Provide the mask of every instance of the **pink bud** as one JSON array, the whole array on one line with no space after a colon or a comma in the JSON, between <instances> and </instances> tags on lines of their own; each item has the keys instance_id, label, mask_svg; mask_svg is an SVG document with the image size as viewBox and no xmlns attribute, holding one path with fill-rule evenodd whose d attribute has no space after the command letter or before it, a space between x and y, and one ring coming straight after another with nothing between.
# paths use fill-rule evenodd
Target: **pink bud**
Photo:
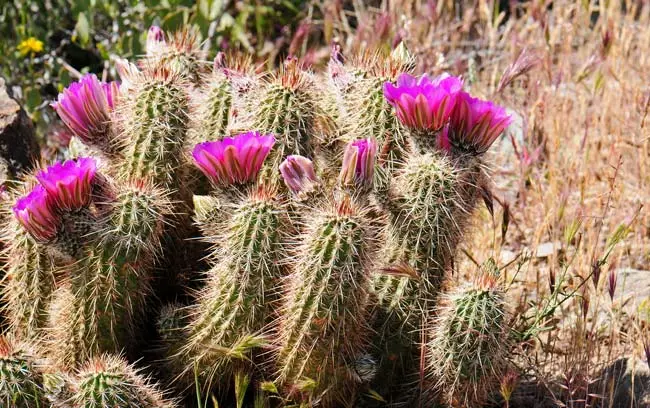
<instances>
[{"instance_id":1,"label":"pink bud","mask_svg":"<svg viewBox=\"0 0 650 408\"><path fill-rule=\"evenodd\" d=\"M344 186L348 186L355 185L363 188L368 187L372 184L374 173L374 169L377 152L377 146L376 141L372 138L357 140L348 144L344 153L342 168L339 177L340 183Z\"/></svg>"},{"instance_id":2,"label":"pink bud","mask_svg":"<svg viewBox=\"0 0 650 408\"><path fill-rule=\"evenodd\" d=\"M166 44L164 31L158 26L150 26L147 36L146 43L146 47L145 47L147 55L152 55L156 53L162 49Z\"/></svg>"},{"instance_id":3,"label":"pink bud","mask_svg":"<svg viewBox=\"0 0 650 408\"><path fill-rule=\"evenodd\" d=\"M286 185L293 193L301 195L314 191L319 182L314 170L314 167L312 161L302 156L296 155L289 155L282 163L279 168L281 174Z\"/></svg>"}]
</instances>

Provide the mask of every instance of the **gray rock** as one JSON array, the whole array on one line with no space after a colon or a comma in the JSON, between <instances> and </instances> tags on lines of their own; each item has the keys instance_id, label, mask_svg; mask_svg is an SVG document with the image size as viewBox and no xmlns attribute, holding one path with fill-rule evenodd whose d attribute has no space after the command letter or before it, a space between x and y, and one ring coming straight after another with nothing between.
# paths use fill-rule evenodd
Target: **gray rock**
<instances>
[{"instance_id":1,"label":"gray rock","mask_svg":"<svg viewBox=\"0 0 650 408\"><path fill-rule=\"evenodd\" d=\"M39 148L35 136L33 125L27 114L16 101L11 98L8 94L3 80L0 77L0 167L4 169L6 173L5 178L15 178L25 171L31 169L38 159L39 155ZM0 179L0 184L4 181Z\"/></svg>"},{"instance_id":2,"label":"gray rock","mask_svg":"<svg viewBox=\"0 0 650 408\"><path fill-rule=\"evenodd\" d=\"M615 299L628 306L632 311L636 309L641 302L650 297L650 271L630 268L620 268L616 270L617 276L617 282L615 294Z\"/></svg>"},{"instance_id":3,"label":"gray rock","mask_svg":"<svg viewBox=\"0 0 650 408\"><path fill-rule=\"evenodd\" d=\"M546 258L550 256L557 251L561 249L561 242L546 242L538 245L535 252L535 257L540 258Z\"/></svg>"},{"instance_id":4,"label":"gray rock","mask_svg":"<svg viewBox=\"0 0 650 408\"><path fill-rule=\"evenodd\" d=\"M617 360L608 367L602 372L600 381L603 399L601 403L602 408L608 407L625 408L646 408L650 407L650 369L645 361L637 358L622 358Z\"/></svg>"}]
</instances>

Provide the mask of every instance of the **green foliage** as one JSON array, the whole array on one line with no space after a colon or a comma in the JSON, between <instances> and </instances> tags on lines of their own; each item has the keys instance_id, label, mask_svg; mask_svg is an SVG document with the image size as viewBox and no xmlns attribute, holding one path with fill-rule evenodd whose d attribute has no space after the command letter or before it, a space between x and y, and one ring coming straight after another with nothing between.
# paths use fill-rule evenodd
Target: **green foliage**
<instances>
[{"instance_id":1,"label":"green foliage","mask_svg":"<svg viewBox=\"0 0 650 408\"><path fill-rule=\"evenodd\" d=\"M0 34L4 40L0 44L0 74L11 86L17 86L14 93L42 130L56 119L47 104L58 92L76 78L79 72L104 72L114 77L116 73L108 68L110 60L117 55L126 58L133 58L144 54L147 30L150 25L158 24L165 30L173 31L183 27L191 27L197 31L207 50L213 55L219 48L240 49L262 56L268 56L270 40L286 35L281 28L295 25L307 3L303 0L287 0L227 2L222 0L105 0L10 0L0 4ZM21 52L20 44L30 38L42 42L42 50L37 52Z\"/></svg>"}]
</instances>

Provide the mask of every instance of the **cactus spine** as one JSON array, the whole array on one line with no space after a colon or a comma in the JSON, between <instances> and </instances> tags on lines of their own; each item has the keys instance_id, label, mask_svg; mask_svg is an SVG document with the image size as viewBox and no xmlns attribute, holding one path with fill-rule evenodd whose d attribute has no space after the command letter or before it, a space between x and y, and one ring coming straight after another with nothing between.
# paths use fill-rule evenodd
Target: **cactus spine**
<instances>
[{"instance_id":1,"label":"cactus spine","mask_svg":"<svg viewBox=\"0 0 650 408\"><path fill-rule=\"evenodd\" d=\"M199 85L202 84L203 73L208 65L204 61L206 57L205 53L200 46L198 33L191 29L184 29L174 33L166 39L161 31L162 37L157 41L153 41L153 46L150 38L148 37L146 62L162 66L177 74L182 75L189 80L191 84Z\"/></svg>"},{"instance_id":2,"label":"cactus spine","mask_svg":"<svg viewBox=\"0 0 650 408\"><path fill-rule=\"evenodd\" d=\"M61 299L56 302L58 307L54 316L51 345L58 364L65 367L74 366L101 352L119 352L134 338L139 314L142 310L146 296L150 292L151 266L158 249L163 217L169 206L164 196L152 187L136 183L119 186L109 210L103 228L91 242L85 244L84 255L72 266L66 289L60 292Z\"/></svg>"},{"instance_id":3,"label":"cactus spine","mask_svg":"<svg viewBox=\"0 0 650 408\"><path fill-rule=\"evenodd\" d=\"M216 262L207 274L207 286L200 295L187 329L188 339L179 357L188 358L196 363L202 378L229 378L234 367L250 355L251 349L260 343L259 335L271 316L271 309L281 271L280 263L285 257L281 243L288 226L285 207L275 196L275 192L263 187L255 187L244 200L233 204L230 220L225 224L221 239L221 244L214 255Z\"/></svg>"},{"instance_id":4,"label":"cactus spine","mask_svg":"<svg viewBox=\"0 0 650 408\"><path fill-rule=\"evenodd\" d=\"M385 271L404 270L403 277L396 277L390 274L379 274L375 280L375 288L380 304L386 304L391 309L413 311L413 306L410 301L426 299L430 300L436 295L445 270L449 265L471 209L472 204L467 202L462 194L464 181L462 173L455 168L451 160L440 154L430 153L422 155L412 155L391 184L391 219L385 246L386 259L383 266Z\"/></svg>"},{"instance_id":5,"label":"cactus spine","mask_svg":"<svg viewBox=\"0 0 650 408\"><path fill-rule=\"evenodd\" d=\"M301 70L296 61L290 59L286 63L282 71L263 87L257 98L258 102L251 108L250 117L247 122L251 123L250 129L255 129L263 133L271 133L275 135L278 142L265 167L273 168L273 172L265 173L262 177L277 177L277 170L280 163L286 156L293 154L313 157L315 147L314 143L329 131L329 118L317 102L314 93L313 79L310 74Z\"/></svg>"},{"instance_id":6,"label":"cactus spine","mask_svg":"<svg viewBox=\"0 0 650 408\"><path fill-rule=\"evenodd\" d=\"M0 337L0 403L6 407L26 408L41 407L47 406L47 400L42 385L42 376L32 355L28 346L16 342L6 337Z\"/></svg>"},{"instance_id":7,"label":"cactus spine","mask_svg":"<svg viewBox=\"0 0 650 408\"><path fill-rule=\"evenodd\" d=\"M230 119L230 112L233 101L233 91L228 76L221 70L217 68L206 82L206 88L199 97L196 102L196 118L189 139L188 147L192 148L199 142L216 140L221 138L226 135Z\"/></svg>"},{"instance_id":8,"label":"cactus spine","mask_svg":"<svg viewBox=\"0 0 650 408\"><path fill-rule=\"evenodd\" d=\"M337 51L335 51L330 62L330 76L335 75L329 82L339 106L339 126L342 132L341 138L346 142L362 138L374 137L379 145L379 150L387 152L384 165L390 173L404 160L407 149L407 137L408 133L402 126L394 114L391 107L384 98L383 87L387 81L394 81L399 73L410 71L412 62L410 57L395 53L386 59L380 57L380 55L365 54L354 56L348 66L344 66Z\"/></svg>"},{"instance_id":9,"label":"cactus spine","mask_svg":"<svg viewBox=\"0 0 650 408\"><path fill-rule=\"evenodd\" d=\"M42 336L42 329L46 326L48 308L55 285L54 276L56 272L54 261L44 247L35 242L33 238L22 229L12 217L5 232L8 245L3 256L6 260L6 284L3 288L2 293L5 303L4 310L8 318L11 332L18 338L34 340Z\"/></svg>"},{"instance_id":10,"label":"cactus spine","mask_svg":"<svg viewBox=\"0 0 650 408\"><path fill-rule=\"evenodd\" d=\"M181 76L170 71L163 66L152 66L139 73L133 73L128 76L130 90L121 101L118 109L123 129L121 137L125 162L120 171L124 180L151 179L158 185L169 188L179 187L178 171L182 163L182 149L186 139L189 119L188 115L189 99L187 92L188 85Z\"/></svg>"},{"instance_id":11,"label":"cactus spine","mask_svg":"<svg viewBox=\"0 0 650 408\"><path fill-rule=\"evenodd\" d=\"M437 316L433 322L428 345L428 359L427 372L431 378L431 391L442 393L446 401L453 405L467 407L479 407L494 388L505 371L509 346L504 295L504 290L499 282L498 271L492 260L486 262L473 281L457 287L445 295L438 307Z\"/></svg>"},{"instance_id":12,"label":"cactus spine","mask_svg":"<svg viewBox=\"0 0 650 408\"><path fill-rule=\"evenodd\" d=\"M176 407L174 403L165 399L160 391L153 386L132 367L121 358L108 355L103 355L95 358L79 370L72 382L73 395L70 402L73 408L98 408L113 407L136 408L171 408Z\"/></svg>"},{"instance_id":13,"label":"cactus spine","mask_svg":"<svg viewBox=\"0 0 650 408\"><path fill-rule=\"evenodd\" d=\"M352 396L357 380L352 372L351 367L362 347L367 333L366 325L370 272L369 260L372 252L372 231L364 209L351 202L348 196L329 208L322 209L303 220L306 229L296 251L296 260L287 284L281 318L278 324L279 338L278 354L280 379L300 402L333 406L337 403L343 403Z\"/></svg>"}]
</instances>

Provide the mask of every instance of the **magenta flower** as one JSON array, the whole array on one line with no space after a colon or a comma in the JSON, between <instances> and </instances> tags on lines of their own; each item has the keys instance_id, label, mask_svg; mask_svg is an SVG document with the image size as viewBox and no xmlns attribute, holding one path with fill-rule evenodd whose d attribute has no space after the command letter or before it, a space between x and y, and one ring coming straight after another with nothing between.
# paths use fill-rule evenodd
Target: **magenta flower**
<instances>
[{"instance_id":1,"label":"magenta flower","mask_svg":"<svg viewBox=\"0 0 650 408\"><path fill-rule=\"evenodd\" d=\"M397 79L397 86L387 81L384 85L384 95L388 102L396 109L396 113L401 123L410 128L419 130L438 131L447 123L454 108L457 96L462 89L462 82L460 78L444 74L431 80L426 74L418 78L403 72Z\"/></svg>"},{"instance_id":2,"label":"magenta flower","mask_svg":"<svg viewBox=\"0 0 650 408\"><path fill-rule=\"evenodd\" d=\"M120 84L116 81L112 81L107 83L103 82L102 87L107 100L108 105L111 111L115 108L117 100L119 96L119 90Z\"/></svg>"},{"instance_id":3,"label":"magenta flower","mask_svg":"<svg viewBox=\"0 0 650 408\"><path fill-rule=\"evenodd\" d=\"M307 194L313 191L319 183L318 178L315 173L312 161L300 155L290 155L280 164L279 169L285 183L292 192L299 195L303 194Z\"/></svg>"},{"instance_id":4,"label":"magenta flower","mask_svg":"<svg viewBox=\"0 0 650 408\"><path fill-rule=\"evenodd\" d=\"M95 176L96 170L96 163L94 159L90 158L79 158L75 160L70 160L50 166L36 175L37 179L51 198L52 203L60 210L68 211L82 208L88 205L91 198L92 182Z\"/></svg>"},{"instance_id":5,"label":"magenta flower","mask_svg":"<svg viewBox=\"0 0 650 408\"><path fill-rule=\"evenodd\" d=\"M77 82L73 83L58 95L58 101L51 104L68 128L84 142L90 142L102 139L106 136L110 119L110 112L114 109L118 94L119 86L116 82L106 83L100 82L94 74L86 74Z\"/></svg>"},{"instance_id":6,"label":"magenta flower","mask_svg":"<svg viewBox=\"0 0 650 408\"><path fill-rule=\"evenodd\" d=\"M443 128L437 137L435 145L440 150L446 152L451 152L451 144L449 136L450 128L448 123Z\"/></svg>"},{"instance_id":7,"label":"magenta flower","mask_svg":"<svg viewBox=\"0 0 650 408\"><path fill-rule=\"evenodd\" d=\"M493 143L512 121L511 116L506 113L505 109L491 102L475 98L465 92L460 92L456 106L450 120L450 129L449 136L451 144L466 150L470 150L477 154L481 154L488 150Z\"/></svg>"},{"instance_id":8,"label":"magenta flower","mask_svg":"<svg viewBox=\"0 0 650 408\"><path fill-rule=\"evenodd\" d=\"M15 216L24 228L38 241L47 242L55 237L59 223L58 216L54 210L52 201L46 190L40 185L36 185L29 194L18 199L12 209Z\"/></svg>"},{"instance_id":9,"label":"magenta flower","mask_svg":"<svg viewBox=\"0 0 650 408\"><path fill-rule=\"evenodd\" d=\"M362 139L349 143L346 147L344 154L342 168L339 177L341 184L345 186L356 185L362 187L367 187L371 185L374 174L374 169L377 152L377 143L373 138Z\"/></svg>"},{"instance_id":10,"label":"magenta flower","mask_svg":"<svg viewBox=\"0 0 650 408\"><path fill-rule=\"evenodd\" d=\"M254 180L268 154L275 143L275 138L271 134L262 136L257 132L248 132L232 138L225 138L219 141L198 143L194 148L193 155L196 166L217 185L242 184Z\"/></svg>"},{"instance_id":11,"label":"magenta flower","mask_svg":"<svg viewBox=\"0 0 650 408\"><path fill-rule=\"evenodd\" d=\"M153 25L148 30L145 48L147 55L152 55L159 51L166 45L165 36L164 32L159 26Z\"/></svg>"}]
</instances>

